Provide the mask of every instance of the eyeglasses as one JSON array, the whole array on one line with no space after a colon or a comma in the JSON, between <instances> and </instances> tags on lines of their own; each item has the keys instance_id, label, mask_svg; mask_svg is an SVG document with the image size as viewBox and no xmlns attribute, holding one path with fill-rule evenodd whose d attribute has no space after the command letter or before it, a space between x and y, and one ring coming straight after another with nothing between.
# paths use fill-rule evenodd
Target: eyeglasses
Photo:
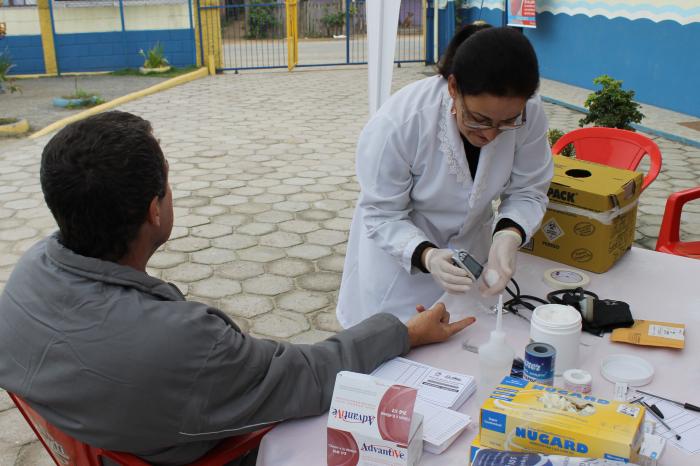
<instances>
[{"instance_id":1,"label":"eyeglasses","mask_svg":"<svg viewBox=\"0 0 700 466\"><path fill-rule=\"evenodd\" d=\"M489 124L485 124L477 121L473 114L469 110L464 102L460 97L461 104L463 105L462 116L462 121L464 126L470 129L477 130L487 130L496 129L499 131L505 131L514 130L523 127L526 123L526 108L524 108L522 113L516 117L513 123L493 125L493 123Z\"/></svg>"}]
</instances>

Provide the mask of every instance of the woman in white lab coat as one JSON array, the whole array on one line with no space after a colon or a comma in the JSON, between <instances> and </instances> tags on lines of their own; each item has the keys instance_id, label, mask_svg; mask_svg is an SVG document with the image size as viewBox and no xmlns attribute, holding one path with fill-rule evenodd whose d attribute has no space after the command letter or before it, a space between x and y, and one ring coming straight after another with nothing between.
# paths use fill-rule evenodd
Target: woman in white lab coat
<instances>
[{"instance_id":1,"label":"woman in white lab coat","mask_svg":"<svg viewBox=\"0 0 700 466\"><path fill-rule=\"evenodd\" d=\"M468 273L452 263L452 249L465 249L485 266L482 276L490 279L480 285L483 294L492 295L502 291L515 271L515 254L539 226L547 206L547 190L553 174L552 158L547 139L548 125L541 101L536 93L539 83L538 63L534 50L523 33L513 29L471 25L458 32L450 44L439 66L440 74L411 84L394 94L367 123L358 141L356 163L361 192L352 221L337 309L337 317L343 327L349 327L378 312L390 312L406 322L414 313L416 304L432 305L444 292L464 293L474 285ZM495 217L491 202L500 198L500 204Z\"/></svg>"}]
</instances>

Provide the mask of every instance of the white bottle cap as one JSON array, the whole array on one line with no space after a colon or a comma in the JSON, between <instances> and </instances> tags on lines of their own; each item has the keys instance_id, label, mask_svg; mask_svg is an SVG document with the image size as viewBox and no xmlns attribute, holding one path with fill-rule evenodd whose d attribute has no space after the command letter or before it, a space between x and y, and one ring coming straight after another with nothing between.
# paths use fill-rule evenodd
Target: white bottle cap
<instances>
[{"instance_id":1,"label":"white bottle cap","mask_svg":"<svg viewBox=\"0 0 700 466\"><path fill-rule=\"evenodd\" d=\"M605 357L601 363L601 373L604 378L612 382L624 382L631 386L642 386L648 384L652 379L654 375L654 368L649 362L639 357L626 354L616 354Z\"/></svg>"}]
</instances>

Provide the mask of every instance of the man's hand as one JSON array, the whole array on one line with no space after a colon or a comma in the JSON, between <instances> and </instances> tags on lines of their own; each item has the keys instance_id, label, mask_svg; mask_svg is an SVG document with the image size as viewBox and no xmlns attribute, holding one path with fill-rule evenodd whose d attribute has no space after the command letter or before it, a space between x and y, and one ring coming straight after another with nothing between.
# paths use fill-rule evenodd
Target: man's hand
<instances>
[{"instance_id":1,"label":"man's hand","mask_svg":"<svg viewBox=\"0 0 700 466\"><path fill-rule=\"evenodd\" d=\"M470 317L451 323L449 322L450 316L443 303L438 303L427 311L423 305L415 306L418 314L409 320L406 324L408 331L410 345L412 348L423 345L445 341L450 337L475 322L475 317Z\"/></svg>"}]
</instances>

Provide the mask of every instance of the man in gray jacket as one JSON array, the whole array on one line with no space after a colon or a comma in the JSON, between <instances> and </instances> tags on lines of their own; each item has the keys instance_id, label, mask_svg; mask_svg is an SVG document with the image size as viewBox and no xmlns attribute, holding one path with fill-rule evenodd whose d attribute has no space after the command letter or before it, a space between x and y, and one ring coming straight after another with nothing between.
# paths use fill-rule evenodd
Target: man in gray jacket
<instances>
[{"instance_id":1,"label":"man in gray jacket","mask_svg":"<svg viewBox=\"0 0 700 466\"><path fill-rule=\"evenodd\" d=\"M393 316L381 313L316 345L298 345L254 338L246 334L224 313L205 304L186 301L176 287L144 272L149 258L169 237L173 223L172 193L168 183L168 165L148 122L125 112L107 112L69 125L52 138L43 151L40 178L45 199L60 229L31 248L16 265L0 299L0 386L23 397L36 411L65 432L93 446L134 453L150 462L161 464L185 464L199 458L225 437L249 432L282 420L320 414L328 409L337 371L369 372L384 361L407 352L411 347L442 341L472 323L473 318L451 323L443 305L419 313L405 325Z\"/></svg>"}]
</instances>

